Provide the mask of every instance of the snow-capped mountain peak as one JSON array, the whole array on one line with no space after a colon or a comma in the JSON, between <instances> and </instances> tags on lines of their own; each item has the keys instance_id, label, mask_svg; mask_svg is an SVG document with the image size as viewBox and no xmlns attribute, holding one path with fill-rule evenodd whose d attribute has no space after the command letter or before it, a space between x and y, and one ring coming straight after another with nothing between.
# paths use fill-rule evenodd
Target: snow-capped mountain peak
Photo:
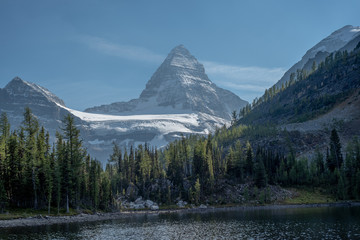
<instances>
[{"instance_id":1,"label":"snow-capped mountain peak","mask_svg":"<svg viewBox=\"0 0 360 240\"><path fill-rule=\"evenodd\" d=\"M4 90L10 95L14 97L27 97L40 98L44 98L49 101L55 103L65 106L65 104L62 100L52 93L47 89L36 84L25 81L18 77L16 77L10 81L5 87Z\"/></svg>"},{"instance_id":2,"label":"snow-capped mountain peak","mask_svg":"<svg viewBox=\"0 0 360 240\"><path fill-rule=\"evenodd\" d=\"M68 113L75 117L75 123L80 130L84 145L92 156L104 162L111 153L114 142L126 148L132 145L147 143L155 147L162 147L171 141L181 138L182 135L195 134L199 134L206 135L225 125L229 124L228 120L223 118L201 112L192 112L188 111L180 112L173 111L169 108L158 106L163 111L155 112L152 108L156 102L147 102L139 99L133 104L140 109L151 108L148 113L118 114L105 114L82 112L65 107L61 100L45 88L33 83L26 82L21 79L16 77L6 85L4 89L0 89L0 113L6 112L11 123L11 126L15 128L21 126L23 119L24 108L29 107L42 125L50 132L51 141L55 141L55 134L61 126L61 122Z\"/></svg>"},{"instance_id":3,"label":"snow-capped mountain peak","mask_svg":"<svg viewBox=\"0 0 360 240\"><path fill-rule=\"evenodd\" d=\"M232 111L238 111L248 103L231 92L220 88L210 81L205 72L205 68L183 45L179 45L171 50L168 55L147 83L145 88L138 99L131 100L130 102L120 102L91 108L84 111L95 113L116 114L124 114L128 115L133 114L148 114L159 113L163 114L174 113L203 113L230 120Z\"/></svg>"},{"instance_id":4,"label":"snow-capped mountain peak","mask_svg":"<svg viewBox=\"0 0 360 240\"><path fill-rule=\"evenodd\" d=\"M172 49L164 61L153 75L146 85L146 87L140 96L140 99L147 99L155 97L159 105L174 105L172 102L181 103L191 96L186 94L190 87L200 86L205 89L214 92L213 87L215 86L209 79L205 72L204 66L182 45L180 45ZM176 100L173 100L175 96Z\"/></svg>"}]
</instances>

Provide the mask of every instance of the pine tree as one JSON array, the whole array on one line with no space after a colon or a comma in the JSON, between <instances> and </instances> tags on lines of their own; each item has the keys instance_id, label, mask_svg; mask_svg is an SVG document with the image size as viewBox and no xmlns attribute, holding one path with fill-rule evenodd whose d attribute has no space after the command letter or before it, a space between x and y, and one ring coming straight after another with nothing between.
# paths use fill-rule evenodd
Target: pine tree
<instances>
[{"instance_id":1,"label":"pine tree","mask_svg":"<svg viewBox=\"0 0 360 240\"><path fill-rule=\"evenodd\" d=\"M8 199L7 198L6 191L4 185L4 184L1 178L0 179L0 213L3 213L7 204Z\"/></svg>"},{"instance_id":2,"label":"pine tree","mask_svg":"<svg viewBox=\"0 0 360 240\"><path fill-rule=\"evenodd\" d=\"M342 157L340 140L337 132L336 129L333 129L331 133L330 142L330 150L329 155L327 159L327 165L330 171L333 172L335 168L341 169L340 168L342 165L343 161L343 157Z\"/></svg>"},{"instance_id":3,"label":"pine tree","mask_svg":"<svg viewBox=\"0 0 360 240\"><path fill-rule=\"evenodd\" d=\"M231 125L235 125L235 124L237 121L237 112L235 110L232 112L232 116Z\"/></svg>"},{"instance_id":4,"label":"pine tree","mask_svg":"<svg viewBox=\"0 0 360 240\"><path fill-rule=\"evenodd\" d=\"M68 151L67 155L69 159L70 169L70 173L69 177L71 178L69 192L70 196L71 200L76 208L78 209L80 205L80 195L81 177L80 177L83 161L86 154L85 150L82 147L82 142L80 139L80 131L76 127L74 122L74 118L69 114L63 119L64 129L63 127L64 134L64 138L67 142L67 147L68 145L67 151Z\"/></svg>"},{"instance_id":5,"label":"pine tree","mask_svg":"<svg viewBox=\"0 0 360 240\"><path fill-rule=\"evenodd\" d=\"M43 127L42 127L37 136L36 141L36 164L34 167L36 168L37 176L37 181L36 185L38 186L37 190L37 194L39 197L40 207L42 207L42 204L44 200L45 194L43 191L46 187L45 184L47 180L46 178L47 172L48 171L50 170L48 166L46 166L46 158L47 158L46 154L47 148L46 150L45 139L45 131Z\"/></svg>"},{"instance_id":6,"label":"pine tree","mask_svg":"<svg viewBox=\"0 0 360 240\"><path fill-rule=\"evenodd\" d=\"M317 62L313 61L312 68L312 73L316 71L317 65L316 67L316 63Z\"/></svg>"},{"instance_id":7,"label":"pine tree","mask_svg":"<svg viewBox=\"0 0 360 240\"><path fill-rule=\"evenodd\" d=\"M45 150L46 148L45 155L45 160L43 165L45 181L45 192L48 203L48 214L50 214L52 198L53 185L53 181L54 161L55 156L54 153L50 153L50 142L49 144L50 138L48 131L45 137Z\"/></svg>"},{"instance_id":8,"label":"pine tree","mask_svg":"<svg viewBox=\"0 0 360 240\"><path fill-rule=\"evenodd\" d=\"M9 137L10 135L10 124L8 120L7 115L5 112L2 112L0 118L0 129L1 137L5 139Z\"/></svg>"},{"instance_id":9,"label":"pine tree","mask_svg":"<svg viewBox=\"0 0 360 240\"><path fill-rule=\"evenodd\" d=\"M194 186L195 203L197 206L200 202L201 194L201 186L199 178L197 178L197 179Z\"/></svg>"},{"instance_id":10,"label":"pine tree","mask_svg":"<svg viewBox=\"0 0 360 240\"><path fill-rule=\"evenodd\" d=\"M359 200L360 200L360 169L358 169L356 175L356 180L355 191L354 189L355 194L354 194L356 199Z\"/></svg>"},{"instance_id":11,"label":"pine tree","mask_svg":"<svg viewBox=\"0 0 360 240\"><path fill-rule=\"evenodd\" d=\"M3 135L4 130L2 130L2 135L0 135L0 213L3 213L8 201L5 185L4 179L5 179L7 174L6 173L7 166L6 161L6 154L7 156L6 149L6 138L4 134Z\"/></svg>"},{"instance_id":12,"label":"pine tree","mask_svg":"<svg viewBox=\"0 0 360 240\"><path fill-rule=\"evenodd\" d=\"M30 108L26 107L25 110L24 115L23 128L26 133L25 152L25 157L26 161L25 164L26 168L25 172L25 181L26 187L25 191L30 191L27 193L32 197L34 202L33 206L36 210L38 207L38 193L37 195L38 187L38 164L36 156L36 135L39 129L39 125L38 122L31 112ZM32 195L30 192L31 187L32 189Z\"/></svg>"},{"instance_id":13,"label":"pine tree","mask_svg":"<svg viewBox=\"0 0 360 240\"><path fill-rule=\"evenodd\" d=\"M289 85L293 85L295 82L295 73L294 72L290 74L290 76Z\"/></svg>"},{"instance_id":14,"label":"pine tree","mask_svg":"<svg viewBox=\"0 0 360 240\"><path fill-rule=\"evenodd\" d=\"M265 167L262 159L258 159L256 164L255 167L255 183L257 187L261 188L266 186L267 184L267 179Z\"/></svg>"},{"instance_id":15,"label":"pine tree","mask_svg":"<svg viewBox=\"0 0 360 240\"><path fill-rule=\"evenodd\" d=\"M254 166L253 161L253 155L251 146L249 142L247 142L246 147L247 151L246 149L246 171L249 176L252 176L253 174L253 170Z\"/></svg>"}]
</instances>

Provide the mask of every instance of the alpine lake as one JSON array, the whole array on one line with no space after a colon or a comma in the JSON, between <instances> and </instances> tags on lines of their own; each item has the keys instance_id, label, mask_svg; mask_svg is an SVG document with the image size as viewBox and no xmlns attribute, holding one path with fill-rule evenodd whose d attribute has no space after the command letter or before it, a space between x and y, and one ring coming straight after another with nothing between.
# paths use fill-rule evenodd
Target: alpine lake
<instances>
[{"instance_id":1,"label":"alpine lake","mask_svg":"<svg viewBox=\"0 0 360 240\"><path fill-rule=\"evenodd\" d=\"M20 227L0 229L0 239L103 239L219 239L360 239L360 206L344 207L300 207L279 208L275 206L270 208L241 208L207 209L203 211L183 211L170 213L152 214L128 214L128 216L113 220L94 222L59 224L35 227Z\"/></svg>"}]
</instances>

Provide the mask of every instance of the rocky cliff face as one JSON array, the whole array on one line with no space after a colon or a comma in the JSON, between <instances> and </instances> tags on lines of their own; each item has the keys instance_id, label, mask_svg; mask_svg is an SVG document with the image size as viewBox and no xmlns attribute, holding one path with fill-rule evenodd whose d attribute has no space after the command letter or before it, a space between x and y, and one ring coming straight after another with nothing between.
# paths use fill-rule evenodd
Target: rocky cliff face
<instances>
[{"instance_id":1,"label":"rocky cliff face","mask_svg":"<svg viewBox=\"0 0 360 240\"><path fill-rule=\"evenodd\" d=\"M230 120L232 110L238 110L248 103L231 92L220 88L210 81L205 72L204 67L199 61L182 45L176 47L169 53L167 57L148 82L145 88L138 99L131 100L130 102L120 102L87 109L85 112L115 114L124 114L165 113L197 113L199 112Z\"/></svg>"}]
</instances>

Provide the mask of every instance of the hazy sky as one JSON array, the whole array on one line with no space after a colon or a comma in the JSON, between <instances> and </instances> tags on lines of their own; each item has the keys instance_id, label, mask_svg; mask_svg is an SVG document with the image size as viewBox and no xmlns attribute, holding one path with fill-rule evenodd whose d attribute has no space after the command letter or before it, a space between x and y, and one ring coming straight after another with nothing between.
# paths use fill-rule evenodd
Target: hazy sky
<instances>
[{"instance_id":1,"label":"hazy sky","mask_svg":"<svg viewBox=\"0 0 360 240\"><path fill-rule=\"evenodd\" d=\"M231 1L189 0L173 1L165 0L139 1L135 0L123 1L60 0L32 1L0 0L0 88L4 87L13 77L18 76L27 81L36 83L47 88L64 100L68 107L80 110L97 105L129 100L138 97L147 82L171 49L181 43L203 64L210 79L219 86L231 90L245 100L250 101L276 82L286 70L301 58L307 50L334 31L346 25L360 26L360 1L340 1L318 0L305 1L237 0Z\"/></svg>"}]
</instances>

